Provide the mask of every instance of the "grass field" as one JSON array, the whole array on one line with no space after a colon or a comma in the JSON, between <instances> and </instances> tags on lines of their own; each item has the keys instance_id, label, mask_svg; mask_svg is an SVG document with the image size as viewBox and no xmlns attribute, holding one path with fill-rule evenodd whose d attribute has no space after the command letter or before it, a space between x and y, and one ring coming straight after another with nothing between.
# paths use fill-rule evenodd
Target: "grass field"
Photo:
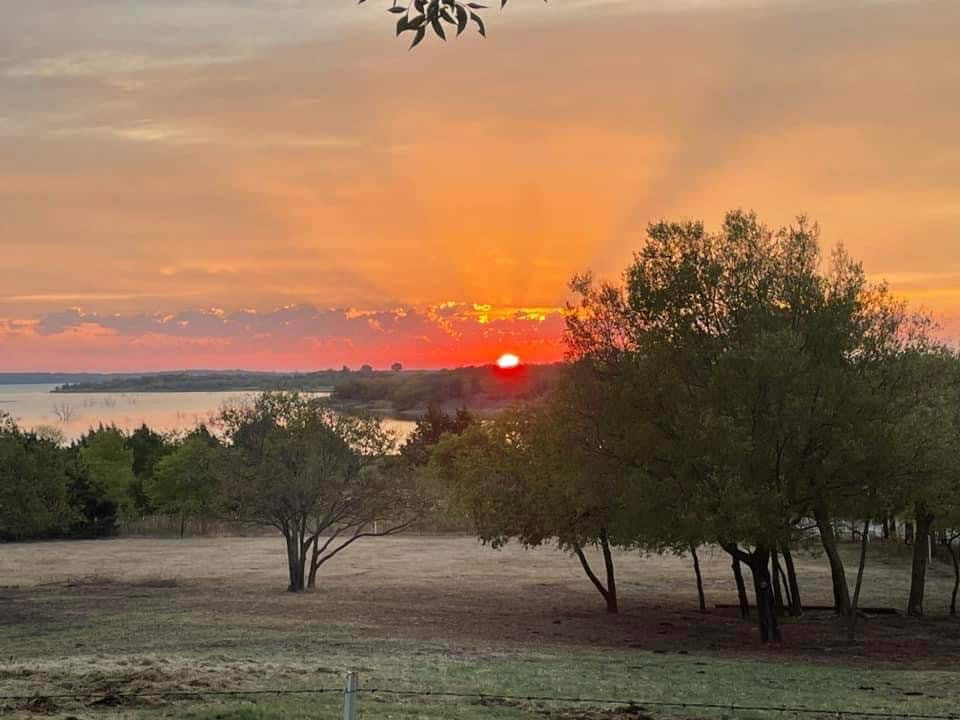
<instances>
[{"instance_id":1,"label":"grass field","mask_svg":"<svg viewBox=\"0 0 960 720\"><path fill-rule=\"evenodd\" d=\"M510 718L723 718L814 717L784 713L656 706L656 702L791 706L944 714L960 709L960 623L944 616L950 585L949 569L935 564L927 589L930 618L876 617L862 621L858 642L846 644L831 613L813 613L785 624L783 646L761 648L755 628L726 609L699 614L689 558L618 556L623 614L609 617L573 559L552 549L491 551L466 538L397 537L356 546L325 569L318 592L294 596L285 592L283 546L279 538L141 539L0 545L0 696L84 694L83 698L0 700L0 713L11 717L256 719L339 718L344 671L357 670L362 689L463 692L470 698L362 693L360 718L503 720ZM873 546L862 604L901 607L906 599L908 558L902 549ZM704 551L703 565L710 604L736 601L725 555ZM802 556L798 566L805 603L829 603L829 578L823 558ZM642 706L485 699L479 695L638 699ZM265 689L299 690L329 688L330 694L176 697L163 694Z\"/></svg>"}]
</instances>

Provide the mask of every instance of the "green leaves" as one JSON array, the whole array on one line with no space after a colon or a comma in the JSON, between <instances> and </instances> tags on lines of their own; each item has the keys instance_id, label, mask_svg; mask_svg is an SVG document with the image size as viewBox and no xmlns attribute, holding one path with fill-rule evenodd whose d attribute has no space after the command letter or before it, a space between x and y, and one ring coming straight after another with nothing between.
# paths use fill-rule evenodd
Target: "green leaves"
<instances>
[{"instance_id":1,"label":"green leaves","mask_svg":"<svg viewBox=\"0 0 960 720\"><path fill-rule=\"evenodd\" d=\"M393 4L388 8L388 12L399 17L396 24L396 36L409 32L414 33L410 48L414 48L426 37L428 30L443 41L447 38L445 25L455 29L457 36L461 35L471 21L476 24L478 32L481 36L486 37L486 29L484 21L478 11L486 10L489 6L476 2L463 2L459 0L393 0ZM500 10L506 6L508 0L500 0ZM359 5L367 0L358 0Z\"/></svg>"}]
</instances>

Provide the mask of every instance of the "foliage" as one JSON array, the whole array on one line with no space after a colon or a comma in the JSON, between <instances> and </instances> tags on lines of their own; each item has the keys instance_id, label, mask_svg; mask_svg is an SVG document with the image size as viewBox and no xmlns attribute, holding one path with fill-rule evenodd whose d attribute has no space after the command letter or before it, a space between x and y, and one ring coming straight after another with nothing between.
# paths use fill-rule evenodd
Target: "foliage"
<instances>
[{"instance_id":1,"label":"foliage","mask_svg":"<svg viewBox=\"0 0 960 720\"><path fill-rule=\"evenodd\" d=\"M132 491L136 478L133 471L133 451L128 448L123 432L115 427L100 427L90 431L80 441L80 455L92 486L101 495L115 504L123 516L132 517L136 515L136 503Z\"/></svg>"},{"instance_id":2,"label":"foliage","mask_svg":"<svg viewBox=\"0 0 960 720\"><path fill-rule=\"evenodd\" d=\"M433 468L474 525L481 540L497 548L513 538L530 548L552 541L577 556L587 575L604 597L610 612L618 610L612 557L610 551L612 545L633 546L641 542L629 532L638 519L628 513L624 500L633 477L593 442L592 426L568 403L559 388L549 400L505 413L490 421L470 425L457 434L446 433L433 450ZM601 582L591 567L583 550L590 546L599 547L604 557L606 580Z\"/></svg>"},{"instance_id":3,"label":"foliage","mask_svg":"<svg viewBox=\"0 0 960 720\"><path fill-rule=\"evenodd\" d=\"M186 518L193 517L207 518L213 514L219 501L219 489L221 449L219 442L207 432L205 427L201 426L181 441L174 450L160 459L146 482L146 492L152 504L160 512L181 517L181 536Z\"/></svg>"},{"instance_id":4,"label":"foliage","mask_svg":"<svg viewBox=\"0 0 960 720\"><path fill-rule=\"evenodd\" d=\"M619 546L677 550L714 542L752 571L763 639L779 639L773 587L778 572L774 556L797 545L814 522L830 566L837 610L851 619L856 614L833 527L839 517L869 528L871 519L914 511L923 541L933 520L950 507L960 488L955 462L960 443L957 354L932 342L929 321L911 314L883 285L870 286L860 265L839 248L826 264L820 257L819 228L802 217L791 226L770 230L753 214L735 210L714 233L698 222L652 224L621 285L594 282L588 274L573 280L582 302L568 316L569 379L554 384L541 402L439 443L434 460L474 519L481 538L496 545L512 537L532 546L552 537L570 549L605 538ZM915 569L914 586L922 588L925 566ZM910 606L922 607L922 594L911 593Z\"/></svg>"},{"instance_id":5,"label":"foliage","mask_svg":"<svg viewBox=\"0 0 960 720\"><path fill-rule=\"evenodd\" d=\"M452 416L435 405L430 405L424 415L416 421L415 427L399 450L401 455L410 465L421 466L429 462L431 449L446 435L459 435L476 422L468 410L461 408Z\"/></svg>"},{"instance_id":6,"label":"foliage","mask_svg":"<svg viewBox=\"0 0 960 720\"><path fill-rule=\"evenodd\" d=\"M396 32L398 36L406 32L414 33L411 48L419 44L425 37L428 30L441 39L446 40L448 30L460 36L471 22L476 25L477 31L482 37L486 35L485 24L480 14L487 6L477 2L464 2L460 0L399 0L394 0L388 11L397 16ZM507 0L499 0L501 9L507 4ZM367 0L357 0L361 4Z\"/></svg>"},{"instance_id":7,"label":"foliage","mask_svg":"<svg viewBox=\"0 0 960 720\"><path fill-rule=\"evenodd\" d=\"M56 443L31 433L22 432L8 415L0 413L0 539L18 540L55 535L65 531L76 517L70 502L69 487L64 453Z\"/></svg>"},{"instance_id":8,"label":"foliage","mask_svg":"<svg viewBox=\"0 0 960 720\"><path fill-rule=\"evenodd\" d=\"M314 586L318 568L361 538L392 534L408 527L420 511L416 489L405 483L388 455L395 448L395 440L378 420L336 414L317 399L293 393L263 393L251 404L224 408L220 419L228 443L223 481L225 507L239 519L276 528L283 534L287 547L290 591L298 591Z\"/></svg>"}]
</instances>

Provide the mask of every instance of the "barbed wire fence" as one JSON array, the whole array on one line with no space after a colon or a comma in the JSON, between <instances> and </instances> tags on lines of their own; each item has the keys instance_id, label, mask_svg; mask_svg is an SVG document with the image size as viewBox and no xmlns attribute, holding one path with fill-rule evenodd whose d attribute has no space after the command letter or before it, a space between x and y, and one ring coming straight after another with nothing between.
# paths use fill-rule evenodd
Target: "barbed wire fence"
<instances>
[{"instance_id":1,"label":"barbed wire fence","mask_svg":"<svg viewBox=\"0 0 960 720\"><path fill-rule=\"evenodd\" d=\"M363 697L419 698L445 700L467 700L479 703L515 703L602 708L628 708L639 713L649 710L722 713L723 718L736 718L746 713L767 713L767 717L794 718L831 718L841 720L960 720L960 712L945 714L918 713L900 710L856 709L781 705L694 702L690 701L616 698L573 695L505 694L476 691L455 691L391 688L385 687L361 688L358 673L348 672L345 687L320 687L297 689L268 688L213 690L163 690L128 692L91 691L39 694L0 694L0 703L40 703L44 702L96 700L100 704L119 704L140 699L173 700L232 697L237 698L342 695L343 720L360 720ZM549 713L541 708L537 711L543 715Z\"/></svg>"}]
</instances>

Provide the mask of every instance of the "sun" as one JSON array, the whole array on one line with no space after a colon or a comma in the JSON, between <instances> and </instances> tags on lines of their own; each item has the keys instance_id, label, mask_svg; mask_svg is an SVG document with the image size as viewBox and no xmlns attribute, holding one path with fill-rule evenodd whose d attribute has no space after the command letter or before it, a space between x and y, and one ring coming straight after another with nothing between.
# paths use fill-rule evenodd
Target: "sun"
<instances>
[{"instance_id":1,"label":"sun","mask_svg":"<svg viewBox=\"0 0 960 720\"><path fill-rule=\"evenodd\" d=\"M510 369L518 367L520 363L520 359L517 355L510 353L504 353L496 361L497 366L501 369Z\"/></svg>"}]
</instances>

